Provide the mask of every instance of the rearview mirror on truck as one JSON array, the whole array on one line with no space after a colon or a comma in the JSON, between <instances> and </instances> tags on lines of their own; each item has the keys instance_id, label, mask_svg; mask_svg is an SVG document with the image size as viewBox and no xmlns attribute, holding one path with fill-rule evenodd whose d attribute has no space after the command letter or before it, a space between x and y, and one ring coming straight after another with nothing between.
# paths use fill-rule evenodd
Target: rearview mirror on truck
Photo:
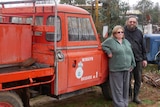
<instances>
[{"instance_id":1,"label":"rearview mirror on truck","mask_svg":"<svg viewBox=\"0 0 160 107\"><path fill-rule=\"evenodd\" d=\"M108 26L106 25L104 26L103 27L103 38L107 38L108 36Z\"/></svg>"}]
</instances>

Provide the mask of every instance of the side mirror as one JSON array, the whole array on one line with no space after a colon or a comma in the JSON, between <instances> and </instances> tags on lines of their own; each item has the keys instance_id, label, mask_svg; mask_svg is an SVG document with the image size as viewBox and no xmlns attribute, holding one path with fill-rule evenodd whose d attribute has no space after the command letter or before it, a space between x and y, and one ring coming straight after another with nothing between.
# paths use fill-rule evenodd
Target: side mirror
<instances>
[{"instance_id":1,"label":"side mirror","mask_svg":"<svg viewBox=\"0 0 160 107\"><path fill-rule=\"evenodd\" d=\"M108 26L106 25L104 26L103 27L103 38L107 38L108 36Z\"/></svg>"}]
</instances>

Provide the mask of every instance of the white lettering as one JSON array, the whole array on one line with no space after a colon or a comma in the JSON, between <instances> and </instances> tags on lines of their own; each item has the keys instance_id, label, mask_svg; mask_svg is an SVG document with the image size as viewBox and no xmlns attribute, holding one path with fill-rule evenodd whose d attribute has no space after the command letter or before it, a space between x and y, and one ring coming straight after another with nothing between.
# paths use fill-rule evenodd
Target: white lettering
<instances>
[{"instance_id":1,"label":"white lettering","mask_svg":"<svg viewBox=\"0 0 160 107\"><path fill-rule=\"evenodd\" d=\"M90 76L86 76L81 78L81 81L89 80L93 78L92 77L90 74Z\"/></svg>"},{"instance_id":2,"label":"white lettering","mask_svg":"<svg viewBox=\"0 0 160 107\"><path fill-rule=\"evenodd\" d=\"M85 58L82 58L82 62L91 61L93 61L93 57L89 57Z\"/></svg>"},{"instance_id":3,"label":"white lettering","mask_svg":"<svg viewBox=\"0 0 160 107\"><path fill-rule=\"evenodd\" d=\"M96 72L96 78L98 78L98 72Z\"/></svg>"}]
</instances>

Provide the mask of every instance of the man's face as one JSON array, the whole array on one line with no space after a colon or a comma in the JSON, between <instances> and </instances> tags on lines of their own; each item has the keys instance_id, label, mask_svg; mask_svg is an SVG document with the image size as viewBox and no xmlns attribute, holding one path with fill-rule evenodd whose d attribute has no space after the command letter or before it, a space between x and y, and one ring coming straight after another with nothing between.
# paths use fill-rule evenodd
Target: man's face
<instances>
[{"instance_id":1,"label":"man's face","mask_svg":"<svg viewBox=\"0 0 160 107\"><path fill-rule=\"evenodd\" d=\"M128 22L127 23L127 28L130 30L135 30L137 23L137 22L136 18L129 18Z\"/></svg>"}]
</instances>

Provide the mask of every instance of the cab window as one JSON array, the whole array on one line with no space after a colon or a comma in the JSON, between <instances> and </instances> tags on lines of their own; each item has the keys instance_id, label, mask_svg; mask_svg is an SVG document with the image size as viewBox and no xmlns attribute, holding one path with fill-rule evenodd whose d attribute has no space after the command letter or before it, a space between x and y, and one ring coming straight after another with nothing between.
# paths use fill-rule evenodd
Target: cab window
<instances>
[{"instance_id":1,"label":"cab window","mask_svg":"<svg viewBox=\"0 0 160 107\"><path fill-rule=\"evenodd\" d=\"M31 17L16 17L14 16L10 18L10 22L13 23L21 23L32 24L32 22L33 18Z\"/></svg>"},{"instance_id":2,"label":"cab window","mask_svg":"<svg viewBox=\"0 0 160 107\"><path fill-rule=\"evenodd\" d=\"M10 22L13 23L22 23L22 18L20 17L11 17L11 18Z\"/></svg>"},{"instance_id":3,"label":"cab window","mask_svg":"<svg viewBox=\"0 0 160 107\"><path fill-rule=\"evenodd\" d=\"M41 16L36 16L35 19L35 25L43 25L43 17Z\"/></svg>"},{"instance_id":4,"label":"cab window","mask_svg":"<svg viewBox=\"0 0 160 107\"><path fill-rule=\"evenodd\" d=\"M38 25L40 26L43 25L43 17L41 16L36 16L35 19L35 25L39 26ZM33 33L36 35L34 36L41 36L42 34L42 32L37 31Z\"/></svg>"},{"instance_id":5,"label":"cab window","mask_svg":"<svg viewBox=\"0 0 160 107\"><path fill-rule=\"evenodd\" d=\"M32 24L33 18L32 17L28 17L27 19L26 17L26 23L28 24Z\"/></svg>"},{"instance_id":6,"label":"cab window","mask_svg":"<svg viewBox=\"0 0 160 107\"><path fill-rule=\"evenodd\" d=\"M0 22L2 22L2 16L0 16Z\"/></svg>"},{"instance_id":7,"label":"cab window","mask_svg":"<svg viewBox=\"0 0 160 107\"><path fill-rule=\"evenodd\" d=\"M36 16L35 19L35 25L43 25L43 17L41 16ZM29 17L27 18L26 19L26 23L28 24L32 24L33 22L33 17Z\"/></svg>"},{"instance_id":8,"label":"cab window","mask_svg":"<svg viewBox=\"0 0 160 107\"><path fill-rule=\"evenodd\" d=\"M61 25L60 27L61 23L60 25L60 20L58 16L57 18L57 41L60 41L61 39ZM54 20L55 22L55 17L53 16L49 16L47 19L47 25L50 26L55 26L54 23L55 25ZM46 35L46 40L49 41L54 41L54 38L55 32L47 32Z\"/></svg>"},{"instance_id":9,"label":"cab window","mask_svg":"<svg viewBox=\"0 0 160 107\"><path fill-rule=\"evenodd\" d=\"M69 41L91 41L96 40L96 38L93 31L89 18L82 18L72 17L68 17L68 33Z\"/></svg>"}]
</instances>

